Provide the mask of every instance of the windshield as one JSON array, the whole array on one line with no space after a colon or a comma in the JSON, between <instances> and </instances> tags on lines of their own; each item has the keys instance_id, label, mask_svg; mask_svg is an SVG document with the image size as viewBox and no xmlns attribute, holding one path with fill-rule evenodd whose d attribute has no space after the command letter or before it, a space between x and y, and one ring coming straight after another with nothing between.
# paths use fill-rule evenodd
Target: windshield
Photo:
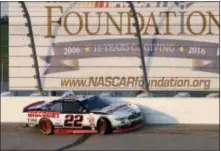
<instances>
[{"instance_id":1,"label":"windshield","mask_svg":"<svg viewBox=\"0 0 221 151\"><path fill-rule=\"evenodd\" d=\"M111 101L105 98L97 96L92 96L94 97L91 97L83 101L82 102L85 107L90 110L98 110L106 107L112 104Z\"/></svg>"}]
</instances>

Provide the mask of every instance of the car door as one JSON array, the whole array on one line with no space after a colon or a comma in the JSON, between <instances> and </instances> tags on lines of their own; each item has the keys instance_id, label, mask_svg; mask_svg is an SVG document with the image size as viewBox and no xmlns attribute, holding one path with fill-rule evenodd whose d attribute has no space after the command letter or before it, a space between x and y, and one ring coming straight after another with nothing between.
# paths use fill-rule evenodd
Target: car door
<instances>
[{"instance_id":1,"label":"car door","mask_svg":"<svg viewBox=\"0 0 221 151\"><path fill-rule=\"evenodd\" d=\"M87 120L86 118L85 120L85 115L88 113L82 113L84 112L84 108L76 101L63 101L62 106L62 113L64 128L78 129L82 129L84 125Z\"/></svg>"}]
</instances>

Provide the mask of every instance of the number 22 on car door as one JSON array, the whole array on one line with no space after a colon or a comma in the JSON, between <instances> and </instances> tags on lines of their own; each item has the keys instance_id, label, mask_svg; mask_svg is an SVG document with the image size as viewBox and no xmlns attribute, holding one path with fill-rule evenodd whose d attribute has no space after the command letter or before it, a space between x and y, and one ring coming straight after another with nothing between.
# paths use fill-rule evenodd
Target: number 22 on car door
<instances>
[{"instance_id":1,"label":"number 22 on car door","mask_svg":"<svg viewBox=\"0 0 221 151\"><path fill-rule=\"evenodd\" d=\"M69 128L74 128L79 129L83 127L83 122L82 124L83 120L83 115L79 114L66 114L64 118L65 118L64 121L64 127Z\"/></svg>"},{"instance_id":2,"label":"number 22 on car door","mask_svg":"<svg viewBox=\"0 0 221 151\"><path fill-rule=\"evenodd\" d=\"M83 127L83 123L84 117L82 113L83 113L83 108L78 102L74 101L64 101L63 104L64 123L64 127L67 128L74 128L79 129Z\"/></svg>"}]
</instances>

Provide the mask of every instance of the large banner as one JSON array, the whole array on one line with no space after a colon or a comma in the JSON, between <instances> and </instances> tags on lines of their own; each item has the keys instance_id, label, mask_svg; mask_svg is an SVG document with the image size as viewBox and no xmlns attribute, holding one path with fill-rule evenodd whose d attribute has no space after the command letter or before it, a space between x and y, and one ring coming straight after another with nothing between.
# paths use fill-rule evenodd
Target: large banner
<instances>
[{"instance_id":1,"label":"large banner","mask_svg":"<svg viewBox=\"0 0 221 151\"><path fill-rule=\"evenodd\" d=\"M127 2L100 2L25 2L30 18L34 35L34 41L37 55L42 86L44 90L64 90L68 89L79 90L139 90L143 89L144 84L139 45L135 27L133 15ZM151 90L166 91L215 91L219 90L219 31L220 26L219 17L219 2L134 2L142 35L148 82ZM37 82L29 31L26 17L20 3L16 2L10 2L9 9L9 28L10 86L10 90L37 90Z\"/></svg>"}]
</instances>

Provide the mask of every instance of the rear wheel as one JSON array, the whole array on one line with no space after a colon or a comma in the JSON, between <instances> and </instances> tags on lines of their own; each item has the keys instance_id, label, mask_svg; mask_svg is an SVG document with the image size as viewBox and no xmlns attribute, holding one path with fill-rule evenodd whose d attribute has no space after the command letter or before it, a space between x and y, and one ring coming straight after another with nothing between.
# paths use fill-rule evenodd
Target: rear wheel
<instances>
[{"instance_id":1,"label":"rear wheel","mask_svg":"<svg viewBox=\"0 0 221 151\"><path fill-rule=\"evenodd\" d=\"M44 118L40 120L39 124L39 128L42 133L46 135L49 135L53 133L53 125L51 121L48 119Z\"/></svg>"},{"instance_id":2,"label":"rear wheel","mask_svg":"<svg viewBox=\"0 0 221 151\"><path fill-rule=\"evenodd\" d=\"M107 134L108 134L112 132L112 129L110 121L104 118L100 118L102 119L99 119L97 127L99 134L104 134L102 135Z\"/></svg>"}]
</instances>

